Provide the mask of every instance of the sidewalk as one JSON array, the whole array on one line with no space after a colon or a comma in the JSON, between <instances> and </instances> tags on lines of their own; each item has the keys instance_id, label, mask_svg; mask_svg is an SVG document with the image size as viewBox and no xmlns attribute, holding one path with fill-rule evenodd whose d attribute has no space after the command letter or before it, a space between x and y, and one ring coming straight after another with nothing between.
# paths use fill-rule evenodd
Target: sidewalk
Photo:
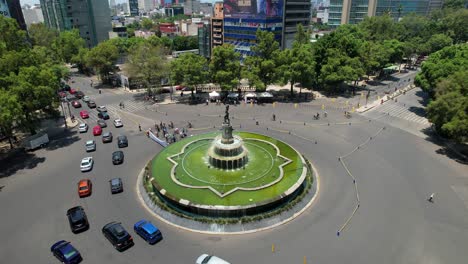
<instances>
[{"instance_id":1,"label":"sidewalk","mask_svg":"<svg viewBox=\"0 0 468 264\"><path fill-rule=\"evenodd\" d=\"M383 96L383 97L372 102L371 103L364 106L362 106L357 109L356 108L356 112L361 113L365 112L377 106L381 105L389 100L396 98L401 95L406 93L406 92L415 88L416 87L414 84L410 84L404 88L396 91L391 94Z\"/></svg>"}]
</instances>

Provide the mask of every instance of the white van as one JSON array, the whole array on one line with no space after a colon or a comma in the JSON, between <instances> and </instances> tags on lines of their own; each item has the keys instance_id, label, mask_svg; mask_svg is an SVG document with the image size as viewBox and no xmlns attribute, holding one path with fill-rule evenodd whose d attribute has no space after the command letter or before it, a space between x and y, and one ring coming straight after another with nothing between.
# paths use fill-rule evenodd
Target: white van
<instances>
[{"instance_id":1,"label":"white van","mask_svg":"<svg viewBox=\"0 0 468 264\"><path fill-rule=\"evenodd\" d=\"M230 263L218 257L206 254L203 254L197 258L196 263L197 264L230 264Z\"/></svg>"}]
</instances>

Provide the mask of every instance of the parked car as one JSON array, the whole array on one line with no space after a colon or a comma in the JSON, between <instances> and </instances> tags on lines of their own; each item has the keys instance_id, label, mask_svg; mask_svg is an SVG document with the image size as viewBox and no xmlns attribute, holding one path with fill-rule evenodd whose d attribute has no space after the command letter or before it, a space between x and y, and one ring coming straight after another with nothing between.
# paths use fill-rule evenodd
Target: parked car
<instances>
[{"instance_id":1,"label":"parked car","mask_svg":"<svg viewBox=\"0 0 468 264\"><path fill-rule=\"evenodd\" d=\"M88 129L88 125L85 123L81 123L79 126L79 133L86 133Z\"/></svg>"},{"instance_id":2,"label":"parked car","mask_svg":"<svg viewBox=\"0 0 468 264\"><path fill-rule=\"evenodd\" d=\"M44 133L45 134L39 134L41 133L30 136L23 141L22 146L26 149L24 150L30 151L35 149L44 147L49 143L49 139L48 134Z\"/></svg>"},{"instance_id":3,"label":"parked car","mask_svg":"<svg viewBox=\"0 0 468 264\"><path fill-rule=\"evenodd\" d=\"M106 120L100 119L98 119L97 122L98 126L100 126L102 128L107 127L107 125L105 121Z\"/></svg>"},{"instance_id":4,"label":"parked car","mask_svg":"<svg viewBox=\"0 0 468 264\"><path fill-rule=\"evenodd\" d=\"M107 110L105 106L98 106L97 109L98 112L107 112Z\"/></svg>"},{"instance_id":5,"label":"parked car","mask_svg":"<svg viewBox=\"0 0 468 264\"><path fill-rule=\"evenodd\" d=\"M86 157L82 159L80 166L81 171L84 172L92 170L93 164L93 158L91 157Z\"/></svg>"},{"instance_id":6,"label":"parked car","mask_svg":"<svg viewBox=\"0 0 468 264\"><path fill-rule=\"evenodd\" d=\"M185 90L186 87L182 85L179 85L175 86L175 88L177 91L181 91Z\"/></svg>"},{"instance_id":7,"label":"parked car","mask_svg":"<svg viewBox=\"0 0 468 264\"><path fill-rule=\"evenodd\" d=\"M150 244L154 244L159 241L163 239L162 234L159 229L150 222L146 220L143 219L134 224L134 231L146 241Z\"/></svg>"},{"instance_id":8,"label":"parked car","mask_svg":"<svg viewBox=\"0 0 468 264\"><path fill-rule=\"evenodd\" d=\"M84 210L81 206L77 206L67 210L67 217L69 221L70 227L73 233L76 233L88 230L89 228L89 223L86 214Z\"/></svg>"},{"instance_id":9,"label":"parked car","mask_svg":"<svg viewBox=\"0 0 468 264\"><path fill-rule=\"evenodd\" d=\"M88 142L87 140L85 144L86 152L88 152L95 151L96 149L96 142L93 140L88 140Z\"/></svg>"},{"instance_id":10,"label":"parked car","mask_svg":"<svg viewBox=\"0 0 468 264\"><path fill-rule=\"evenodd\" d=\"M104 143L108 143L112 142L113 136L112 137L112 132L108 132L110 131L106 132L102 135L102 142Z\"/></svg>"},{"instance_id":11,"label":"parked car","mask_svg":"<svg viewBox=\"0 0 468 264\"><path fill-rule=\"evenodd\" d=\"M114 222L110 222L103 227L102 230L103 235L109 240L116 250L117 249L118 251L122 251L134 245L133 239L131 235L125 230L121 224L122 223Z\"/></svg>"},{"instance_id":12,"label":"parked car","mask_svg":"<svg viewBox=\"0 0 468 264\"><path fill-rule=\"evenodd\" d=\"M211 255L205 254L203 254L197 258L196 263L197 264L230 264L230 263L218 257Z\"/></svg>"},{"instance_id":13,"label":"parked car","mask_svg":"<svg viewBox=\"0 0 468 264\"><path fill-rule=\"evenodd\" d=\"M89 102L90 101L90 97L88 96L83 96L82 100L84 101L82 102Z\"/></svg>"},{"instance_id":14,"label":"parked car","mask_svg":"<svg viewBox=\"0 0 468 264\"><path fill-rule=\"evenodd\" d=\"M92 192L92 184L91 180L87 179L83 179L79 181L78 186L78 193L80 198L90 196Z\"/></svg>"},{"instance_id":15,"label":"parked car","mask_svg":"<svg viewBox=\"0 0 468 264\"><path fill-rule=\"evenodd\" d=\"M51 251L56 258L62 263L69 264L74 264L79 263L83 260L80 253L77 249L72 246L70 242L63 240L57 242L51 246Z\"/></svg>"},{"instance_id":16,"label":"parked car","mask_svg":"<svg viewBox=\"0 0 468 264\"><path fill-rule=\"evenodd\" d=\"M88 111L84 110L83 110L79 112L81 113L80 114L81 118L85 119L89 118L89 114Z\"/></svg>"},{"instance_id":17,"label":"parked car","mask_svg":"<svg viewBox=\"0 0 468 264\"><path fill-rule=\"evenodd\" d=\"M93 135L96 136L100 135L102 134L102 130L101 126L97 125L98 126L94 126L93 129Z\"/></svg>"},{"instance_id":18,"label":"parked car","mask_svg":"<svg viewBox=\"0 0 468 264\"><path fill-rule=\"evenodd\" d=\"M75 98L80 99L81 99L85 96L83 92L81 91L76 91L74 94Z\"/></svg>"},{"instance_id":19,"label":"parked car","mask_svg":"<svg viewBox=\"0 0 468 264\"><path fill-rule=\"evenodd\" d=\"M126 136L124 135L119 135L117 138L117 144L119 148L129 147L128 146L128 140Z\"/></svg>"},{"instance_id":20,"label":"parked car","mask_svg":"<svg viewBox=\"0 0 468 264\"><path fill-rule=\"evenodd\" d=\"M117 128L122 127L123 127L123 123L122 123L121 119L115 119L113 122L115 127Z\"/></svg>"},{"instance_id":21,"label":"parked car","mask_svg":"<svg viewBox=\"0 0 468 264\"><path fill-rule=\"evenodd\" d=\"M88 107L91 108L96 108L96 103L94 101L90 101L88 102L87 103Z\"/></svg>"},{"instance_id":22,"label":"parked car","mask_svg":"<svg viewBox=\"0 0 468 264\"><path fill-rule=\"evenodd\" d=\"M62 98L66 97L67 94L64 92L58 92L59 97Z\"/></svg>"},{"instance_id":23,"label":"parked car","mask_svg":"<svg viewBox=\"0 0 468 264\"><path fill-rule=\"evenodd\" d=\"M99 118L106 120L110 118L108 113L106 112L99 112L98 115Z\"/></svg>"},{"instance_id":24,"label":"parked car","mask_svg":"<svg viewBox=\"0 0 468 264\"><path fill-rule=\"evenodd\" d=\"M124 155L123 151L116 151L112 153L112 161L114 165L121 164L123 163L124 159Z\"/></svg>"},{"instance_id":25,"label":"parked car","mask_svg":"<svg viewBox=\"0 0 468 264\"><path fill-rule=\"evenodd\" d=\"M110 183L110 187L112 195L113 194L123 192L123 184L121 178L114 178L109 181Z\"/></svg>"},{"instance_id":26,"label":"parked car","mask_svg":"<svg viewBox=\"0 0 468 264\"><path fill-rule=\"evenodd\" d=\"M78 101L73 101L72 104L73 107L76 108L80 108L82 106L80 102Z\"/></svg>"},{"instance_id":27,"label":"parked car","mask_svg":"<svg viewBox=\"0 0 468 264\"><path fill-rule=\"evenodd\" d=\"M70 94L74 94L78 91L76 89L70 88L69 91Z\"/></svg>"}]
</instances>

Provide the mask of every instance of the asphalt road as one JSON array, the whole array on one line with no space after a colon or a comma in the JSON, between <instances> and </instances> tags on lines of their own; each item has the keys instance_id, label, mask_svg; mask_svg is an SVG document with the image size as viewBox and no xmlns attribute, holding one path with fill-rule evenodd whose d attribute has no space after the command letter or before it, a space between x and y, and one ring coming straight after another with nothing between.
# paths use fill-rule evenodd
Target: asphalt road
<instances>
[{"instance_id":1,"label":"asphalt road","mask_svg":"<svg viewBox=\"0 0 468 264\"><path fill-rule=\"evenodd\" d=\"M140 108L140 102L132 95L103 89L100 95L95 90L85 86L87 80L76 79L76 84L99 104L114 105L121 101L135 105L132 111L116 110L124 124L124 128L114 128L110 122L108 128L115 136L122 133L129 137L129 147L124 149L125 161L123 165L112 165L111 154L117 147L115 141L105 145L97 137L97 151L90 154L96 159L92 172L80 173L79 166L81 158L88 156L84 149L84 142L93 137L90 130L85 134L73 133L32 154L40 161L0 180L0 208L2 212L0 232L5 236L0 251L1 258L8 263L57 263L49 249L54 242L63 239L71 241L81 252L86 263L194 263L197 256L203 253L215 254L233 263L304 263L304 256L308 263L465 263L468 256L468 194L467 167L438 152L438 145L379 120L369 122L367 118L355 115L350 119L343 119L341 111L330 110L327 119L313 120L312 115L321 110L319 106L301 105L297 108L287 104L256 106L237 106L230 109L234 128L267 134L289 143L313 162L319 172L321 181L319 196L314 205L292 222L268 231L243 235L207 235L183 231L161 222L141 205L136 193L136 177L147 161L160 151L161 147L151 141L137 128L137 124L147 127L155 123L173 121L177 128L191 121L195 129L190 133L199 133L215 130L211 127L222 123L223 106L205 106L167 105L158 107L156 112ZM134 237L135 246L122 253L117 252L99 231L109 221L120 221ZM151 219L162 231L164 239L151 247L133 232L132 225L141 218ZM65 215L67 209L77 205L83 206L87 212L91 226L89 231L76 235L71 232ZM361 202L361 206L340 235L335 234L354 210L356 196L352 182L337 158L351 151L372 136L372 140L344 160L357 182ZM86 177L93 181L93 195L80 200L77 193L77 181ZM111 195L108 180L120 176L124 182L124 193ZM426 198L432 192L436 192L435 203L426 202ZM276 123L269 120L274 112L277 117ZM283 131L291 131L300 136L289 135ZM374 136L385 125L385 130Z\"/></svg>"}]
</instances>

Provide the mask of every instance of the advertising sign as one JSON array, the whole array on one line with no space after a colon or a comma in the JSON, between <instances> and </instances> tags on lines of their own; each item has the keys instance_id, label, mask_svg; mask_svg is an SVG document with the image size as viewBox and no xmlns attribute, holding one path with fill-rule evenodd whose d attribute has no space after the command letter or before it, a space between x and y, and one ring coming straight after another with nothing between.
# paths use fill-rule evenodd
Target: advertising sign
<instances>
[{"instance_id":1,"label":"advertising sign","mask_svg":"<svg viewBox=\"0 0 468 264\"><path fill-rule=\"evenodd\" d=\"M257 18L278 17L282 17L283 13L283 0L224 0L224 11L225 17L240 18Z\"/></svg>"},{"instance_id":2,"label":"advertising sign","mask_svg":"<svg viewBox=\"0 0 468 264\"><path fill-rule=\"evenodd\" d=\"M1 15L5 16L10 17L10 15L9 10L7 5L6 0L0 0L0 15Z\"/></svg>"}]
</instances>

